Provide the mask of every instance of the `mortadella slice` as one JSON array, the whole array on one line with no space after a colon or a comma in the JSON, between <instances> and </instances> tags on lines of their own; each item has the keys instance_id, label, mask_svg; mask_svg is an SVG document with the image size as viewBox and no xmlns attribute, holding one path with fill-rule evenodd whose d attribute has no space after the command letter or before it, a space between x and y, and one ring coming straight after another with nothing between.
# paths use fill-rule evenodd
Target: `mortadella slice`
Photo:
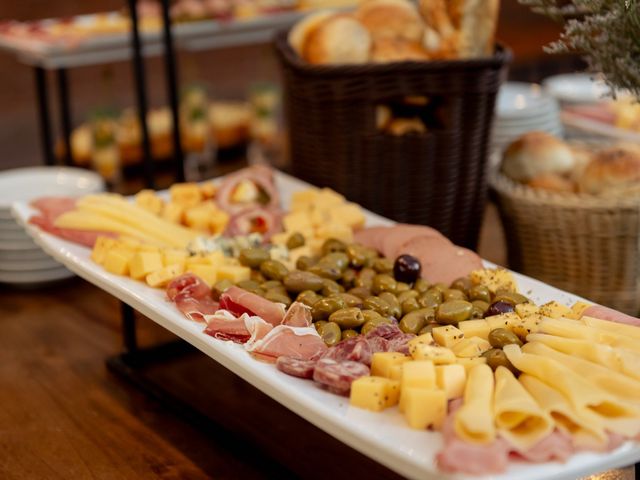
<instances>
[{"instance_id":1,"label":"mortadella slice","mask_svg":"<svg viewBox=\"0 0 640 480\"><path fill-rule=\"evenodd\" d=\"M582 316L592 317L613 322L635 326L640 326L640 319L631 316L607 307L599 305L592 305L584 310Z\"/></svg>"},{"instance_id":2,"label":"mortadella slice","mask_svg":"<svg viewBox=\"0 0 640 480\"><path fill-rule=\"evenodd\" d=\"M376 250L380 252L382 248L382 241L388 233L393 227L381 226L374 226L361 229L353 233L355 242Z\"/></svg>"},{"instance_id":3,"label":"mortadella slice","mask_svg":"<svg viewBox=\"0 0 640 480\"><path fill-rule=\"evenodd\" d=\"M404 246L414 239L423 237L432 238L438 238L451 245L451 242L439 232L431 227L419 225L400 224L390 228L381 241L381 251L385 257L395 260L396 257L404 253Z\"/></svg>"}]
</instances>

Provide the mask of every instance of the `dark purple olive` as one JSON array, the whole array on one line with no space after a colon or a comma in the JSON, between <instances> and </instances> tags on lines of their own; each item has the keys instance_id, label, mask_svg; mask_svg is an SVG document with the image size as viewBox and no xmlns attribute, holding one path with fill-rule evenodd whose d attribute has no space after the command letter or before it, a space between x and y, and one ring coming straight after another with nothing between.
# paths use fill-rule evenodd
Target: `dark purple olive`
<instances>
[{"instance_id":1,"label":"dark purple olive","mask_svg":"<svg viewBox=\"0 0 640 480\"><path fill-rule=\"evenodd\" d=\"M421 263L417 258L411 255L405 254L399 256L395 261L393 269L395 279L399 281L411 284L419 278L421 271Z\"/></svg>"},{"instance_id":2,"label":"dark purple olive","mask_svg":"<svg viewBox=\"0 0 640 480\"><path fill-rule=\"evenodd\" d=\"M486 311L484 315L485 318L492 316L512 312L514 312L514 306L510 303L503 301L497 301L492 303Z\"/></svg>"}]
</instances>

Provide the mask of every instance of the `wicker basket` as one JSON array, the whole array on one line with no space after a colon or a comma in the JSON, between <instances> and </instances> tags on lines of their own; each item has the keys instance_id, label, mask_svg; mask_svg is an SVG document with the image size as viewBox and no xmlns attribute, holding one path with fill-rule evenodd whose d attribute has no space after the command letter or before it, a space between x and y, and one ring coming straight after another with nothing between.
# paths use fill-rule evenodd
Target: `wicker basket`
<instances>
[{"instance_id":1,"label":"wicker basket","mask_svg":"<svg viewBox=\"0 0 640 480\"><path fill-rule=\"evenodd\" d=\"M515 270L594 301L633 315L637 314L640 308L640 199L604 199L583 195L565 195L533 189L516 183L497 172L490 175L490 183L496 198L507 241L509 266Z\"/></svg>"},{"instance_id":2,"label":"wicker basket","mask_svg":"<svg viewBox=\"0 0 640 480\"><path fill-rule=\"evenodd\" d=\"M510 53L499 46L493 58L464 61L409 62L344 66L313 66L301 60L288 44L285 32L276 37L276 48L284 72L284 99L289 131L293 174L315 184L333 188L369 209L398 221L427 224L439 229L456 243L471 248L476 247L487 192L485 175L489 133L496 94L505 75ZM396 136L381 133L376 129L376 105L414 95L424 96L439 101L438 126L423 134Z\"/></svg>"}]
</instances>

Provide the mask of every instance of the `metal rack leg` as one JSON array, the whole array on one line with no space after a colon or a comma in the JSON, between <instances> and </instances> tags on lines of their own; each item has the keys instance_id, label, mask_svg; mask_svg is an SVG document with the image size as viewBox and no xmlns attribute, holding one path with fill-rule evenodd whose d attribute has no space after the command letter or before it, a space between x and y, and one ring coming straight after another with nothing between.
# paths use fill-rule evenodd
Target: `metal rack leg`
<instances>
[{"instance_id":1,"label":"metal rack leg","mask_svg":"<svg viewBox=\"0 0 640 480\"><path fill-rule=\"evenodd\" d=\"M41 141L41 147L44 163L47 165L54 165L54 156L52 150L52 137L47 86L46 71L41 67L34 67L38 113L39 125Z\"/></svg>"},{"instance_id":2,"label":"metal rack leg","mask_svg":"<svg viewBox=\"0 0 640 480\"><path fill-rule=\"evenodd\" d=\"M122 330L125 352L129 354L135 354L138 350L135 313L132 307L121 301L121 308Z\"/></svg>"},{"instance_id":3,"label":"metal rack leg","mask_svg":"<svg viewBox=\"0 0 640 480\"><path fill-rule=\"evenodd\" d=\"M71 140L72 126L70 109L69 86L67 74L67 70L65 68L57 69L58 90L60 118L63 136L63 140L65 147L65 164L70 166L73 165L73 155L71 145Z\"/></svg>"}]
</instances>

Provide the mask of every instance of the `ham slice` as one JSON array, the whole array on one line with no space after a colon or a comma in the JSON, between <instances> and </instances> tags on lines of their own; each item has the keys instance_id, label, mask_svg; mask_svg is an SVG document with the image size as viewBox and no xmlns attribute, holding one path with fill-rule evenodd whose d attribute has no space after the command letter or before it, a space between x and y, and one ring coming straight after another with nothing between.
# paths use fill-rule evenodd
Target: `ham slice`
<instances>
[{"instance_id":1,"label":"ham slice","mask_svg":"<svg viewBox=\"0 0 640 480\"><path fill-rule=\"evenodd\" d=\"M176 304L176 306L188 319L201 322L205 322L205 316L215 314L219 307L218 302L215 302L211 296L211 290L203 280L191 273L187 273L175 278L167 287L166 293L168 298Z\"/></svg>"},{"instance_id":2,"label":"ham slice","mask_svg":"<svg viewBox=\"0 0 640 480\"><path fill-rule=\"evenodd\" d=\"M261 359L274 362L279 356L284 356L302 360L308 360L319 358L327 350L327 346L319 335L314 327L307 327L303 328L280 325L274 328L260 340L252 344L247 346L247 350L251 352L256 356Z\"/></svg>"},{"instance_id":3,"label":"ham slice","mask_svg":"<svg viewBox=\"0 0 640 480\"><path fill-rule=\"evenodd\" d=\"M448 285L457 279L468 275L474 270L483 269L482 260L476 253L464 248L453 245L446 239L438 237L422 237L414 238L414 239L403 245L402 250L397 254L408 254L414 256L421 262L422 270L421 277L431 283L441 282Z\"/></svg>"},{"instance_id":4,"label":"ham slice","mask_svg":"<svg viewBox=\"0 0 640 480\"><path fill-rule=\"evenodd\" d=\"M69 197L41 197L31 202L31 206L37 209L43 216L52 220L56 219L57 217L74 209L76 205L76 199Z\"/></svg>"},{"instance_id":5,"label":"ham slice","mask_svg":"<svg viewBox=\"0 0 640 480\"><path fill-rule=\"evenodd\" d=\"M245 313L251 316L259 316L267 322L274 326L280 325L284 317L284 306L270 301L250 292L244 290L236 286L232 286L223 293L220 298L220 307L229 311L235 315L240 316Z\"/></svg>"},{"instance_id":6,"label":"ham slice","mask_svg":"<svg viewBox=\"0 0 640 480\"><path fill-rule=\"evenodd\" d=\"M253 233L260 233L265 240L269 240L274 235L282 230L281 214L274 209L260 206L250 206L233 215L230 220L227 228L225 234L229 236L244 236Z\"/></svg>"},{"instance_id":7,"label":"ham slice","mask_svg":"<svg viewBox=\"0 0 640 480\"><path fill-rule=\"evenodd\" d=\"M610 308L599 305L592 305L584 310L582 315L600 319L634 326L640 326L640 319L617 311Z\"/></svg>"},{"instance_id":8,"label":"ham slice","mask_svg":"<svg viewBox=\"0 0 640 480\"><path fill-rule=\"evenodd\" d=\"M251 206L260 205L255 203L233 203L232 197L237 186L243 181L248 180L254 183L262 192L267 198L267 202L261 206L271 209L279 209L280 201L278 191L275 186L273 176L273 171L268 167L260 165L255 165L244 169L227 176L218 189L215 196L216 202L220 208L233 215Z\"/></svg>"},{"instance_id":9,"label":"ham slice","mask_svg":"<svg viewBox=\"0 0 640 480\"><path fill-rule=\"evenodd\" d=\"M378 226L376 227L371 227L360 229L354 233L354 241L367 247L372 248L381 253L382 247L382 240L387 234L391 227L383 226Z\"/></svg>"},{"instance_id":10,"label":"ham slice","mask_svg":"<svg viewBox=\"0 0 640 480\"><path fill-rule=\"evenodd\" d=\"M293 302L287 311L282 321L282 324L295 327L312 327L312 321L311 308L301 302Z\"/></svg>"},{"instance_id":11,"label":"ham slice","mask_svg":"<svg viewBox=\"0 0 640 480\"><path fill-rule=\"evenodd\" d=\"M208 325L203 332L217 339L232 341L236 343L244 343L250 339L251 335L245 324L246 313L240 317L236 317L231 313L225 310L219 310L212 315L205 315L204 319ZM258 317L249 317L253 319Z\"/></svg>"},{"instance_id":12,"label":"ham slice","mask_svg":"<svg viewBox=\"0 0 640 480\"><path fill-rule=\"evenodd\" d=\"M556 460L562 462L566 461L569 457L575 453L571 438L568 434L556 429L528 450L524 451L514 451L513 455L524 459L530 462L539 463L552 461Z\"/></svg>"},{"instance_id":13,"label":"ham slice","mask_svg":"<svg viewBox=\"0 0 640 480\"><path fill-rule=\"evenodd\" d=\"M382 240L381 251L385 257L392 259L396 258L400 255L407 252L403 251L406 244L417 238L427 237L428 238L438 238L448 245L452 245L450 241L439 232L431 227L419 225L400 224L390 228Z\"/></svg>"},{"instance_id":14,"label":"ham slice","mask_svg":"<svg viewBox=\"0 0 640 480\"><path fill-rule=\"evenodd\" d=\"M256 316L249 316L245 314L244 317L245 326L247 330L251 335L246 345L251 345L265 337L274 327L270 324L265 321L261 318Z\"/></svg>"}]
</instances>

